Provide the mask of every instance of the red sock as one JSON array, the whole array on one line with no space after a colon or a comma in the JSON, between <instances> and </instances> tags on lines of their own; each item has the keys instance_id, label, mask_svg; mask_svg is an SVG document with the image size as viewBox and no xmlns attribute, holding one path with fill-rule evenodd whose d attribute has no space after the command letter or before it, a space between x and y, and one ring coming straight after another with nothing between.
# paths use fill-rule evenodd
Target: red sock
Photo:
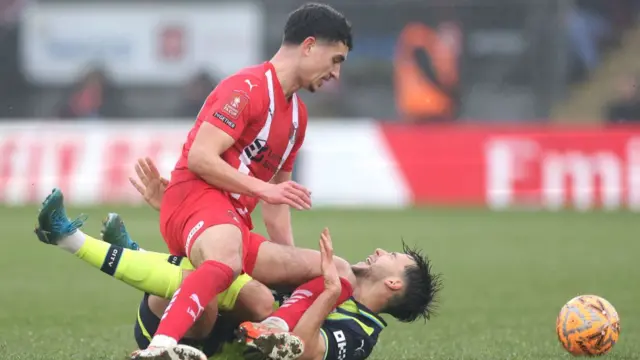
<instances>
[{"instance_id":1,"label":"red sock","mask_svg":"<svg viewBox=\"0 0 640 360\"><path fill-rule=\"evenodd\" d=\"M307 309L312 305L315 300L324 290L324 278L320 276L298 287L279 309L270 316L279 318L285 321L289 327L289 331L293 331L295 327ZM340 295L334 307L339 305L348 299L352 294L352 285L344 278L340 278L342 290Z\"/></svg>"},{"instance_id":2,"label":"red sock","mask_svg":"<svg viewBox=\"0 0 640 360\"><path fill-rule=\"evenodd\" d=\"M222 263L210 260L203 263L197 269L184 279L183 283L175 293L169 305L166 309L163 315L156 333L154 337L159 335L171 338L177 341L181 340L182 338L200 316L204 310L206 305L210 303L216 295L228 288L231 284L233 280L233 272L230 267Z\"/></svg>"}]
</instances>

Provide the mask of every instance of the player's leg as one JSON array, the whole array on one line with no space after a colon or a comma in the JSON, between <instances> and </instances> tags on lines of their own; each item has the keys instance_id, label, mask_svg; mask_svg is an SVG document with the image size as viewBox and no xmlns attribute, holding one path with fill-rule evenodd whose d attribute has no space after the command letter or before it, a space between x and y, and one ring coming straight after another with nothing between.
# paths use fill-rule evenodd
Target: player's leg
<instances>
[{"instance_id":1,"label":"player's leg","mask_svg":"<svg viewBox=\"0 0 640 360\"><path fill-rule=\"evenodd\" d=\"M139 349L144 349L148 347L153 335L157 330L162 315L170 301L146 293L140 304L134 329L134 336ZM214 327L217 319L217 310L208 307L205 311L194 327L190 329L180 343L193 347L202 351L209 357L213 355L217 349L206 342Z\"/></svg>"},{"instance_id":2,"label":"player's leg","mask_svg":"<svg viewBox=\"0 0 640 360\"><path fill-rule=\"evenodd\" d=\"M281 359L296 359L304 352L304 348L295 346L298 344L288 344L284 346L273 346L279 342L277 335L283 332L292 331L305 312L324 290L324 279L321 275L320 252L307 249L303 249L280 245L269 242L259 234L251 233L244 245L244 250L243 258L245 271L260 278L274 286L301 284L283 306L261 323L244 322L239 329L239 337L246 343L258 349L266 356L274 356L276 352ZM350 297L352 292L351 283L347 278L341 277L342 291L336 306ZM348 263L342 259L336 257L336 262L341 262L342 273L354 279ZM267 266L275 266L270 271Z\"/></svg>"},{"instance_id":3,"label":"player's leg","mask_svg":"<svg viewBox=\"0 0 640 360\"><path fill-rule=\"evenodd\" d=\"M241 358L241 354L245 347L236 348L237 341L234 334L235 330L242 319L247 320L243 316L257 316L256 321L269 315L266 311L262 314L255 313L254 310L242 309L242 302L262 303L264 308L273 304L273 297L270 291L264 286L253 280L248 275L243 274L236 279L229 289L225 301L236 301L236 303L226 303L231 308L236 308L232 311L221 313L219 318L212 309L207 308L194 327L190 329L180 343L191 346L200 350L209 357L222 353L231 359ZM146 295L140 306L135 329L135 338L139 348L144 349L148 347L152 336L157 330L160 319L170 301L154 296Z\"/></svg>"},{"instance_id":4,"label":"player's leg","mask_svg":"<svg viewBox=\"0 0 640 360\"><path fill-rule=\"evenodd\" d=\"M243 265L245 272L254 274L258 281L270 287L289 286L294 288L313 278L320 276L320 253L316 250L285 246L266 241L260 234L250 233L243 248ZM113 244L137 244L129 235L120 216L111 213L103 225L103 240ZM193 269L193 265L181 257L158 253L151 253L165 261L168 257L172 263L179 264L184 269ZM336 256L335 261L340 275L350 280L353 275L350 269L350 265L343 259Z\"/></svg>"},{"instance_id":5,"label":"player's leg","mask_svg":"<svg viewBox=\"0 0 640 360\"><path fill-rule=\"evenodd\" d=\"M116 246L111 243L133 244L122 221L106 221L102 232L105 241L101 241L83 233L78 228L83 224L81 219L70 221L66 214L63 195L60 190L54 190L43 203L39 216L39 223L36 233L42 242L60 247L72 253L77 257L93 267L130 285L144 292L168 299L172 297L179 287L183 279L190 271L182 270L178 265L185 269L193 269L191 263L185 258L166 254L136 251ZM232 310L237 298L243 296L225 291L221 295L221 310ZM257 305L257 311L262 311L265 305ZM260 294L253 293L248 296L255 296ZM236 284L237 290L243 287ZM108 217L113 220L117 217Z\"/></svg>"},{"instance_id":6,"label":"player's leg","mask_svg":"<svg viewBox=\"0 0 640 360\"><path fill-rule=\"evenodd\" d=\"M250 242L247 247L245 259L245 263L253 263L250 271L245 269L253 278L269 287L282 286L290 286L295 287L322 275L320 264L320 252L316 250L287 246L263 240L259 234L252 233ZM349 262L335 255L334 260L340 276L352 283L355 279Z\"/></svg>"},{"instance_id":7,"label":"player's leg","mask_svg":"<svg viewBox=\"0 0 640 360\"><path fill-rule=\"evenodd\" d=\"M44 201L38 217L38 226L35 231L40 241L53 245L70 252L93 267L130 285L145 292L164 297L171 296L182 282L183 274L181 269L170 264L166 261L147 253L129 250L95 239L79 230L83 223L83 219L79 218L73 221L68 218L65 211L63 193L56 188Z\"/></svg>"},{"instance_id":8,"label":"player's leg","mask_svg":"<svg viewBox=\"0 0 640 360\"><path fill-rule=\"evenodd\" d=\"M236 326L244 321L261 321L267 318L274 311L274 298L270 290L265 286L254 280L246 274L242 274L237 278L227 290L218 296L218 307L224 316L235 322ZM202 339L210 333L212 321L207 317L203 322L202 316L184 337L195 339ZM155 296L150 296L148 301L150 309L159 317L162 315L169 303L169 300ZM203 314L203 317L212 306L210 304ZM209 313L218 314L214 310Z\"/></svg>"},{"instance_id":9,"label":"player's leg","mask_svg":"<svg viewBox=\"0 0 640 360\"><path fill-rule=\"evenodd\" d=\"M222 312L223 307L229 310L224 314L235 320L237 325L245 321L261 321L267 318L274 310L275 299L271 290L264 285L254 280L248 274L241 274L224 293L219 295L218 304Z\"/></svg>"},{"instance_id":10,"label":"player's leg","mask_svg":"<svg viewBox=\"0 0 640 360\"><path fill-rule=\"evenodd\" d=\"M212 303L205 305L205 309L200 317L195 322L191 328L187 331L183 339L198 340L203 340L209 335L215 323L218 316L218 307L213 301ZM151 334L155 334L159 321L169 304L170 300L149 294L147 303L149 308L158 319L158 323ZM192 343L181 341L181 343L196 347Z\"/></svg>"},{"instance_id":11,"label":"player's leg","mask_svg":"<svg viewBox=\"0 0 640 360\"><path fill-rule=\"evenodd\" d=\"M127 230L124 222L121 216L116 213L109 213L103 222L103 226L101 232L102 240L111 244L122 247L126 249L145 251L149 259L152 257L158 258L158 260L167 261L172 264L180 266L183 270L193 270L194 266L184 257L150 251L143 250L138 243L132 239Z\"/></svg>"},{"instance_id":12,"label":"player's leg","mask_svg":"<svg viewBox=\"0 0 640 360\"><path fill-rule=\"evenodd\" d=\"M163 317L148 349L134 354L134 359L161 359L164 350L175 346L202 313L203 304L208 304L220 293L227 289L242 270L242 262L241 257L243 232L247 228L233 216L236 212L228 197L221 192L211 188L199 188L197 192L177 187L167 189L163 197L160 213L160 231L173 255L186 255L196 269L188 275L174 295ZM194 187L189 182L184 186Z\"/></svg>"},{"instance_id":13,"label":"player's leg","mask_svg":"<svg viewBox=\"0 0 640 360\"><path fill-rule=\"evenodd\" d=\"M96 239L91 239L92 241L86 241L90 238L77 229L82 226L84 219L78 218L72 221L67 217L63 202L63 194L59 189L55 189L45 200L42 205L42 208L38 216L38 225L35 230L36 234L41 241L48 244L56 245L82 258L82 250L86 248L87 243L96 244L101 243L107 246L107 244ZM175 346L162 352L161 356L156 359L171 360L181 359L198 360L205 360L206 358L200 351L186 346ZM114 259L120 255L114 254L115 255L104 260L104 264L108 269L115 263ZM144 254L136 251L130 251L134 253ZM87 262L95 262L96 258Z\"/></svg>"},{"instance_id":14,"label":"player's leg","mask_svg":"<svg viewBox=\"0 0 640 360\"><path fill-rule=\"evenodd\" d=\"M220 311L227 311L233 309L231 315L240 322L256 322L264 320L271 315L268 322L286 331L293 329L308 307L323 290L323 283L322 276L300 286L291 298L287 301L285 306L272 314L274 301L271 290L259 282L253 280L245 274L237 278L229 288L217 298ZM137 244L128 234L123 220L116 214L110 214L104 223L103 234L103 240L111 243L132 244ZM260 250L264 238L256 234L250 234L245 257L245 262L251 262L252 252ZM191 263L185 258L163 254L156 254L161 259L166 259L175 264L182 264L184 269L193 269ZM344 295L340 298L346 299L350 294L350 285L343 280ZM246 265L245 270L251 271L251 263L248 270ZM315 250L312 250L311 254L315 254ZM308 294L308 298L303 298Z\"/></svg>"},{"instance_id":15,"label":"player's leg","mask_svg":"<svg viewBox=\"0 0 640 360\"><path fill-rule=\"evenodd\" d=\"M166 348L175 346L204 311L204 306L215 299L217 295L229 287L241 270L241 230L236 226L228 224L206 226L199 222L190 228L195 229L200 225L203 229L194 240L192 248L187 250L191 260L197 268L184 279L180 287L171 300L171 304L165 312L149 348ZM139 353L136 358L156 358L153 351ZM203 210L202 215L207 212Z\"/></svg>"},{"instance_id":16,"label":"player's leg","mask_svg":"<svg viewBox=\"0 0 640 360\"><path fill-rule=\"evenodd\" d=\"M218 311L226 311L240 322L245 321L261 321L268 317L273 310L274 299L271 291L265 286L254 280L247 273L237 277L228 289L218 295ZM113 244L137 244L133 247L142 250L129 234L121 217L117 214L111 212L103 223L102 235L104 241ZM162 253L146 252L145 254L174 265L180 266L183 270L183 279L195 268L186 257ZM167 284L167 289L171 291L165 299L172 297L177 287L173 288Z\"/></svg>"},{"instance_id":17,"label":"player's leg","mask_svg":"<svg viewBox=\"0 0 640 360\"><path fill-rule=\"evenodd\" d=\"M177 331L187 331L182 328L187 324L191 326L198 315L191 306L195 303L196 307L200 308L199 302L210 301L224 289L215 285L211 280L220 280L219 274L215 274L211 271L211 267L220 267L218 259L224 258L241 263L240 248L237 254L232 254L230 248L221 246L223 234L228 239L233 237L233 232L222 232L226 228L221 225L216 225L203 231L195 241L192 248L186 250L194 263L200 265L185 280L167 308L149 348L134 355L133 359L148 359L161 360L165 353L173 351L175 345L169 342L182 337L184 333L176 336ZM276 354L282 359L296 359L303 351L304 347L302 341L292 333L284 332L278 329L269 332L265 331L260 341L250 344L264 354ZM213 291L202 286L208 281L214 287ZM158 345L154 344L154 339L158 339ZM180 306L187 309L180 312ZM186 294L192 294L186 299ZM190 315L189 319L184 315ZM170 318L173 312L174 317ZM284 354L294 354L289 356Z\"/></svg>"}]
</instances>

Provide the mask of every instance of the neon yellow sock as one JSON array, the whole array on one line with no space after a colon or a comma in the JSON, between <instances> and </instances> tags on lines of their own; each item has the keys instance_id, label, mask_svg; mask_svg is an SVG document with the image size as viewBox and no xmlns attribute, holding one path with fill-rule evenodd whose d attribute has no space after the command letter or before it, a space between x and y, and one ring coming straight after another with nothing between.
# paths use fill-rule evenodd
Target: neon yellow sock
<instances>
[{"instance_id":1,"label":"neon yellow sock","mask_svg":"<svg viewBox=\"0 0 640 360\"><path fill-rule=\"evenodd\" d=\"M188 258L184 257L181 258L179 265L183 270L194 270L195 268L189 260Z\"/></svg>"},{"instance_id":2,"label":"neon yellow sock","mask_svg":"<svg viewBox=\"0 0 640 360\"><path fill-rule=\"evenodd\" d=\"M236 278L229 288L217 295L218 307L220 311L230 311L234 309L238 297L243 287L253 279L248 274L243 274ZM149 256L149 259L153 258L157 261L172 264L184 270L192 270L196 268L191 263L187 257L176 256L165 253L160 253L143 250L143 252ZM173 292L171 292L166 298L173 296Z\"/></svg>"},{"instance_id":3,"label":"neon yellow sock","mask_svg":"<svg viewBox=\"0 0 640 360\"><path fill-rule=\"evenodd\" d=\"M101 271L122 281L142 291L165 298L169 299L179 287L182 281L182 268L171 264L167 260L170 255L141 251L137 251L121 248L96 239L85 234L85 240L83 245L74 255Z\"/></svg>"},{"instance_id":4,"label":"neon yellow sock","mask_svg":"<svg viewBox=\"0 0 640 360\"><path fill-rule=\"evenodd\" d=\"M190 262L188 258L180 256L176 256L165 253L160 253L151 251L143 250L150 258L152 257L158 261L164 261L174 265L178 266L184 270L194 270L195 268Z\"/></svg>"}]
</instances>

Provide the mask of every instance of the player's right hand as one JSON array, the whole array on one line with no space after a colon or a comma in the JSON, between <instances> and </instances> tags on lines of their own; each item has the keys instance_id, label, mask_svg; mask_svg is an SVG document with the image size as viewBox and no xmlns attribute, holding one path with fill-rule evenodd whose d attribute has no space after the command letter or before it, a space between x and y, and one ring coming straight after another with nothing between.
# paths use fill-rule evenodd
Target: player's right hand
<instances>
[{"instance_id":1,"label":"player's right hand","mask_svg":"<svg viewBox=\"0 0 640 360\"><path fill-rule=\"evenodd\" d=\"M341 285L337 269L333 259L333 250L331 237L328 228L325 228L322 233L319 241L321 256L321 268L324 279L325 290L329 291L333 291L337 293L341 293Z\"/></svg>"},{"instance_id":2,"label":"player's right hand","mask_svg":"<svg viewBox=\"0 0 640 360\"><path fill-rule=\"evenodd\" d=\"M147 157L144 159L138 159L138 162L135 166L135 170L139 179L142 183L142 185L133 178L130 176L129 181L143 197L148 204L156 210L160 210L161 201L165 190L169 182L166 178L161 177L157 168L151 159Z\"/></svg>"},{"instance_id":3,"label":"player's right hand","mask_svg":"<svg viewBox=\"0 0 640 360\"><path fill-rule=\"evenodd\" d=\"M299 210L306 210L311 208L311 204L310 191L303 186L293 181L287 181L277 184L271 184L263 190L258 193L259 198L267 203L274 205L286 204Z\"/></svg>"}]
</instances>

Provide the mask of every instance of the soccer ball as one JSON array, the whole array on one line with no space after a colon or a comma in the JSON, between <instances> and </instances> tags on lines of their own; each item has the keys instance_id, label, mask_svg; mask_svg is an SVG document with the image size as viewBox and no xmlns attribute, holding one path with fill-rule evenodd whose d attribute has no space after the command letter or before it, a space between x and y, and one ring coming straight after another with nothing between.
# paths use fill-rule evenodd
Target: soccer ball
<instances>
[{"instance_id":1,"label":"soccer ball","mask_svg":"<svg viewBox=\"0 0 640 360\"><path fill-rule=\"evenodd\" d=\"M556 327L557 336L563 347L570 353L576 356L593 356L602 355L610 351L618 340L620 332L620 319L615 309L606 299L593 295L582 295L572 299L563 306L557 318Z\"/></svg>"}]
</instances>

